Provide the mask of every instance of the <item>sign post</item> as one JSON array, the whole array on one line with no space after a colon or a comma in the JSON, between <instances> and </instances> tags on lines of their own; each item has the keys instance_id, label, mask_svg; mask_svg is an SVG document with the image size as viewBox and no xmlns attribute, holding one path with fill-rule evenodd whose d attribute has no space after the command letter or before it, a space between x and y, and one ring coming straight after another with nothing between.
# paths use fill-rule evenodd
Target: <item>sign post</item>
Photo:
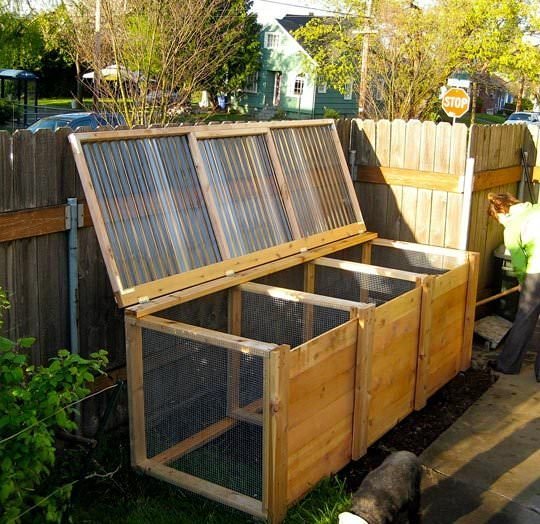
<instances>
[{"instance_id":1,"label":"sign post","mask_svg":"<svg viewBox=\"0 0 540 524\"><path fill-rule=\"evenodd\" d=\"M468 112L470 104L470 97L464 89L460 88L449 88L442 98L442 107L444 111L448 116L453 118L453 125L456 119L461 117Z\"/></svg>"}]
</instances>

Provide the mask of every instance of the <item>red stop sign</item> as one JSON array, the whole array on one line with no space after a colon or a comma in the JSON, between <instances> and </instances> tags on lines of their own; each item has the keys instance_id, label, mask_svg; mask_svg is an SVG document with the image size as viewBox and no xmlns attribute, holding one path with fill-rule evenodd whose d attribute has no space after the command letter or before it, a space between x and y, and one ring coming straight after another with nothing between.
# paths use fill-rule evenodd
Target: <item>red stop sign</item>
<instances>
[{"instance_id":1,"label":"red stop sign","mask_svg":"<svg viewBox=\"0 0 540 524\"><path fill-rule=\"evenodd\" d=\"M451 88L442 96L442 108L449 117L459 118L465 114L469 110L470 98L468 94L461 88Z\"/></svg>"}]
</instances>

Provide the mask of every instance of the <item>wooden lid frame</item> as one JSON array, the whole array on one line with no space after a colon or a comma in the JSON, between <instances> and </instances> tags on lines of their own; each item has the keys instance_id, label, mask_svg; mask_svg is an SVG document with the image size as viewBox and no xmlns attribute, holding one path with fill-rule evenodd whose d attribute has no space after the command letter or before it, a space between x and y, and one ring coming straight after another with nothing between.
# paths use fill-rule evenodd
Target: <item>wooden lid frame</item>
<instances>
[{"instance_id":1,"label":"wooden lid frame","mask_svg":"<svg viewBox=\"0 0 540 524\"><path fill-rule=\"evenodd\" d=\"M339 240L367 232L364 223L354 188L333 120L325 119L305 121L244 123L216 126L181 126L173 128L160 128L73 133L69 137L88 205L117 302L120 307L146 302L152 299L264 264L282 259ZM210 191L203 191L206 206L221 255L222 261L128 287L122 281L121 275L108 232L84 151L85 144L135 140L187 136L191 155L202 188L207 188L208 175L201 157L199 142L203 140L257 136L264 137L268 155L268 161L273 171L292 237L291 241L239 256L231 258L216 209L216 203ZM350 223L325 231L303 237L297 214L291 199L290 186L285 176L282 161L279 157L272 130L322 127L330 130L330 143L325 143L326 151L336 155L340 181L346 192L346 199L354 217ZM326 183L321 191L326 191L331 202L336 197L330 193L333 188ZM317 161L324 162L323 154L317 153ZM312 149L318 144L309 144Z\"/></svg>"}]
</instances>

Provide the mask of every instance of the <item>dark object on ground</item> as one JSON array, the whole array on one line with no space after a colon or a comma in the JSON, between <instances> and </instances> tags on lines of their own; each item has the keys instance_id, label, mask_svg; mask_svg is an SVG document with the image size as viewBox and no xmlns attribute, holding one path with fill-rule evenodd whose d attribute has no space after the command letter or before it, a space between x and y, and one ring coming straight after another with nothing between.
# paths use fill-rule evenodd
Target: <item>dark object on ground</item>
<instances>
[{"instance_id":1,"label":"dark object on ground","mask_svg":"<svg viewBox=\"0 0 540 524\"><path fill-rule=\"evenodd\" d=\"M370 524L387 524L401 522L400 518L408 517L402 522L419 523L421 465L417 456L407 451L399 451L392 454L377 468L369 473L365 478L357 491L353 496L353 504L350 512L364 519Z\"/></svg>"}]
</instances>

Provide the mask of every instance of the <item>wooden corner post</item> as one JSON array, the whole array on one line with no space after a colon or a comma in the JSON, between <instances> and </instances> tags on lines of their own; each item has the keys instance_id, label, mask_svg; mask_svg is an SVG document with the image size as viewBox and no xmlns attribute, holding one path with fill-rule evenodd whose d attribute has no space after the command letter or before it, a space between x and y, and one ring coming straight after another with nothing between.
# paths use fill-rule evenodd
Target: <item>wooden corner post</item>
<instances>
[{"instance_id":1,"label":"wooden corner post","mask_svg":"<svg viewBox=\"0 0 540 524\"><path fill-rule=\"evenodd\" d=\"M375 315L375 305L371 304L368 306L351 311L351 318L354 314L358 319L354 397L352 443L352 459L356 460L363 456L367 451L368 441L369 411L372 368L372 356L374 335Z\"/></svg>"},{"instance_id":2,"label":"wooden corner post","mask_svg":"<svg viewBox=\"0 0 540 524\"><path fill-rule=\"evenodd\" d=\"M129 316L125 315L126 349L127 375L128 400L129 410L130 444L131 462L133 467L139 467L147 460L144 408L143 371L142 336L142 329L137 323L136 319Z\"/></svg>"},{"instance_id":3,"label":"wooden corner post","mask_svg":"<svg viewBox=\"0 0 540 524\"><path fill-rule=\"evenodd\" d=\"M479 265L480 254L475 252L469 252L468 257L469 267L466 298L465 315L463 329L463 344L461 354L460 370L464 371L469 368L471 361L476 305L476 301L480 263Z\"/></svg>"},{"instance_id":4,"label":"wooden corner post","mask_svg":"<svg viewBox=\"0 0 540 524\"><path fill-rule=\"evenodd\" d=\"M239 400L240 382L241 352L229 349L227 355L227 414L230 415L238 410L240 406ZM242 297L240 288L237 286L229 289L228 294L228 323L229 333L237 336L241 336L242 304Z\"/></svg>"},{"instance_id":5,"label":"wooden corner post","mask_svg":"<svg viewBox=\"0 0 540 524\"><path fill-rule=\"evenodd\" d=\"M420 330L418 348L414 408L417 410L422 409L426 404L429 373L429 364L431 340L432 311L433 295L433 287L436 276L430 275L418 279L418 283L422 288L422 294L420 320Z\"/></svg>"},{"instance_id":6,"label":"wooden corner post","mask_svg":"<svg viewBox=\"0 0 540 524\"><path fill-rule=\"evenodd\" d=\"M288 404L289 382L289 357L290 347L286 345L281 345L271 352L269 358L265 360L264 416L263 435L265 458L263 472L263 508L267 510L268 519L271 524L278 524L284 520L287 510L288 454Z\"/></svg>"}]
</instances>

